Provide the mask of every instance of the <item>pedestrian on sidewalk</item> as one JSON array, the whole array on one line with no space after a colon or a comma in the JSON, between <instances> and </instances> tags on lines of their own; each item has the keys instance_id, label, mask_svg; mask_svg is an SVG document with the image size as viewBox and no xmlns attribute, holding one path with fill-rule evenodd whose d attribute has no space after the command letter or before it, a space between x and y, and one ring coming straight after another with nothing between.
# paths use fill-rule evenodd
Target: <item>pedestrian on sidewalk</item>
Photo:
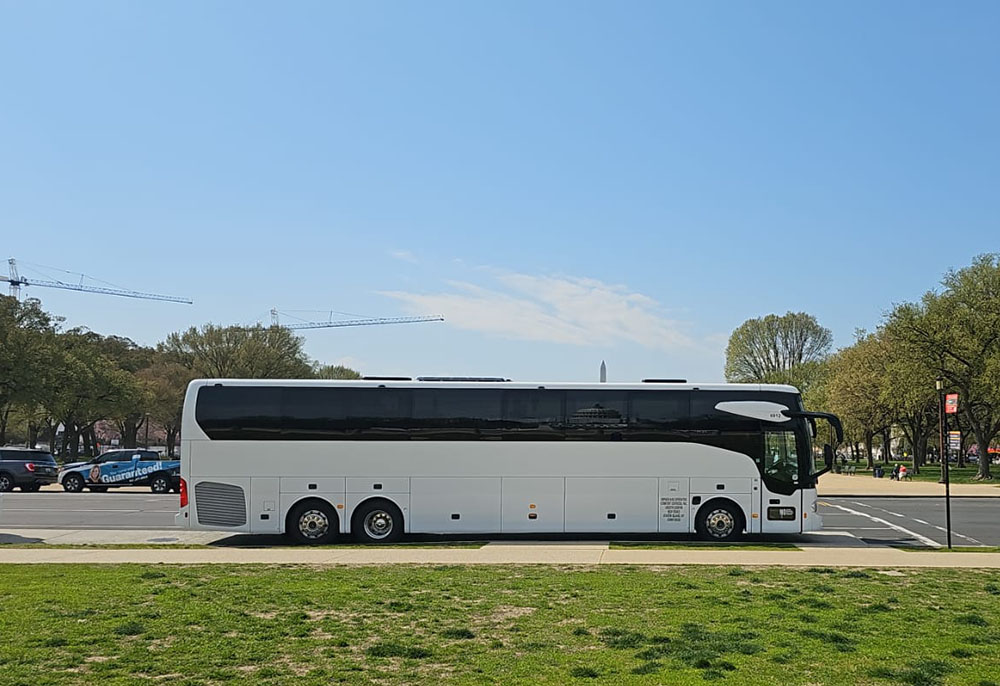
<instances>
[{"instance_id":1,"label":"pedestrian on sidewalk","mask_svg":"<svg viewBox=\"0 0 1000 686\"><path fill-rule=\"evenodd\" d=\"M891 480L899 480L900 468L900 464L895 464L892 470L891 475Z\"/></svg>"},{"instance_id":2,"label":"pedestrian on sidewalk","mask_svg":"<svg viewBox=\"0 0 1000 686\"><path fill-rule=\"evenodd\" d=\"M897 477L898 480L901 481L905 479L907 475L907 468L905 465L901 465L898 467L899 471Z\"/></svg>"}]
</instances>

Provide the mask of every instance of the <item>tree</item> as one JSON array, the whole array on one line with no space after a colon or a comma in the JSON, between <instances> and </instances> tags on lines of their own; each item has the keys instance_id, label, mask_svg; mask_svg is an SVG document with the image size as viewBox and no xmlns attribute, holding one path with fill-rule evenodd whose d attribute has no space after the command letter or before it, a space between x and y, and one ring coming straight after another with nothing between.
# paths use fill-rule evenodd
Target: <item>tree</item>
<instances>
[{"instance_id":1,"label":"tree","mask_svg":"<svg viewBox=\"0 0 1000 686\"><path fill-rule=\"evenodd\" d=\"M278 326L265 327L258 325L251 327L230 326L226 327L207 324L199 328L193 327L183 332L172 333L158 346L158 350L194 372L196 376L208 378L309 378L313 376L312 364L303 350L303 339L286 328Z\"/></svg>"},{"instance_id":2,"label":"tree","mask_svg":"<svg viewBox=\"0 0 1000 686\"><path fill-rule=\"evenodd\" d=\"M937 397L934 386L935 373L925 362L923 358L892 325L887 325L880 331L885 353L884 374L880 383L881 401L891 409L896 422L913 448L914 473L919 473L920 467L926 463L927 444L937 425Z\"/></svg>"},{"instance_id":3,"label":"tree","mask_svg":"<svg viewBox=\"0 0 1000 686\"><path fill-rule=\"evenodd\" d=\"M315 369L315 378L322 379L359 379L363 376L358 372L352 369L342 365L317 365Z\"/></svg>"},{"instance_id":4,"label":"tree","mask_svg":"<svg viewBox=\"0 0 1000 686\"><path fill-rule=\"evenodd\" d=\"M885 402L886 367L888 360L884 339L879 335L858 331L855 344L837 352L830 362L829 380L826 389L830 409L843 419L851 434L859 434L864 442L869 469L874 466L872 448L875 435L883 434L883 456L887 457L889 445L884 438L885 432L893 423L893 408Z\"/></svg>"},{"instance_id":5,"label":"tree","mask_svg":"<svg viewBox=\"0 0 1000 686\"><path fill-rule=\"evenodd\" d=\"M832 332L819 324L815 317L809 314L789 312L782 316L772 314L761 318L747 320L732 332L726 351L725 377L732 382L757 383L787 383L796 386L804 392L823 375L823 364L829 356L832 343Z\"/></svg>"},{"instance_id":6,"label":"tree","mask_svg":"<svg viewBox=\"0 0 1000 686\"><path fill-rule=\"evenodd\" d=\"M103 337L97 334L91 334L93 342L106 357L115 363L118 368L135 376L151 365L155 351L151 348L140 346L128 338L112 335ZM109 418L114 420L120 434L122 448L138 448L138 434L146 421L152 400L148 393L142 392L135 398L130 398L129 401L139 400L119 407L113 416Z\"/></svg>"},{"instance_id":7,"label":"tree","mask_svg":"<svg viewBox=\"0 0 1000 686\"><path fill-rule=\"evenodd\" d=\"M184 398L187 386L194 376L191 370L160 355L152 365L140 371L139 376L145 383L150 399L149 411L150 417L162 426L166 435L167 454L174 456L177 438L180 431Z\"/></svg>"},{"instance_id":8,"label":"tree","mask_svg":"<svg viewBox=\"0 0 1000 686\"><path fill-rule=\"evenodd\" d=\"M73 460L79 453L79 444L82 438L85 455L93 455L98 449L94 426L98 420L120 415L122 409L139 404L142 400L143 386L136 376L122 369L101 350L101 336L82 329L73 329L56 337L57 349L53 361L53 382L46 392L45 404L50 413L62 423L64 428L62 452Z\"/></svg>"},{"instance_id":9,"label":"tree","mask_svg":"<svg viewBox=\"0 0 1000 686\"><path fill-rule=\"evenodd\" d=\"M30 407L42 399L44 383L51 371L52 342L60 319L52 317L42 309L40 301L30 298L20 303L16 298L0 295L0 445L5 445L8 420L14 406Z\"/></svg>"},{"instance_id":10,"label":"tree","mask_svg":"<svg viewBox=\"0 0 1000 686\"><path fill-rule=\"evenodd\" d=\"M1000 253L978 256L969 267L948 272L942 282L944 289L941 293L927 292L919 304L909 303L895 307L888 322L921 357L924 364L943 378L949 387L959 392L962 417L975 434L980 455L977 479L992 479L988 449L992 440L1000 431Z\"/></svg>"}]
</instances>

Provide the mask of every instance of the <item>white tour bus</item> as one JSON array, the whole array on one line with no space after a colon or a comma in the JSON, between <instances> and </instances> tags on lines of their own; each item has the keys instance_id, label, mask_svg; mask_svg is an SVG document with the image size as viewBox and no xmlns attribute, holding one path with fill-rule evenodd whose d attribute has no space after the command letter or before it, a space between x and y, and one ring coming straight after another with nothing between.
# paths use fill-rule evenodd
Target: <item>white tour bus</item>
<instances>
[{"instance_id":1,"label":"white tour bus","mask_svg":"<svg viewBox=\"0 0 1000 686\"><path fill-rule=\"evenodd\" d=\"M418 378L369 378L355 381L275 380L194 380L188 388L183 411L181 450L181 506L177 521L182 527L256 534L286 533L301 543L327 543L344 533L366 542L390 542L407 533L456 534L578 533L582 534L695 533L711 540L727 540L743 534L798 533L822 528L816 509L816 479L832 465L833 448L824 445L825 468L815 472L812 443L818 418L828 421L842 441L840 422L834 415L803 411L799 392L791 386L747 384L691 384L675 380L649 380L635 384L517 383L502 379Z\"/></svg>"}]
</instances>

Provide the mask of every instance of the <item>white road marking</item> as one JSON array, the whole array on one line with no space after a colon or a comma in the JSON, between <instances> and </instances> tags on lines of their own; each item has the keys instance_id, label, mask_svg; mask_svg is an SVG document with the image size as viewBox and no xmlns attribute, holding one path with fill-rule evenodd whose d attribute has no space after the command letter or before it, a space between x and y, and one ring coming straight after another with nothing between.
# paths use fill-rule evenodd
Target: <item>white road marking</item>
<instances>
[{"instance_id":1,"label":"white road marking","mask_svg":"<svg viewBox=\"0 0 1000 686\"><path fill-rule=\"evenodd\" d=\"M838 505L830 505L830 506L844 511L850 514L861 516L881 524L884 524L890 528L914 538L925 545L936 548L942 547L942 545L931 539L892 523L879 517Z\"/></svg>"},{"instance_id":2,"label":"white road marking","mask_svg":"<svg viewBox=\"0 0 1000 686\"><path fill-rule=\"evenodd\" d=\"M968 536L962 534L953 530L952 535L960 537L972 542L977 545L983 545L979 541ZM947 533L947 528L936 525L930 524L928 525L942 532Z\"/></svg>"},{"instance_id":3,"label":"white road marking","mask_svg":"<svg viewBox=\"0 0 1000 686\"><path fill-rule=\"evenodd\" d=\"M918 522L936 529L947 534L947 529L941 526L932 524L912 517L912 521ZM952 535L965 539L978 545L982 545L979 541L953 530ZM873 505L863 505L869 508L897 516L898 517L905 518L904 516Z\"/></svg>"}]
</instances>

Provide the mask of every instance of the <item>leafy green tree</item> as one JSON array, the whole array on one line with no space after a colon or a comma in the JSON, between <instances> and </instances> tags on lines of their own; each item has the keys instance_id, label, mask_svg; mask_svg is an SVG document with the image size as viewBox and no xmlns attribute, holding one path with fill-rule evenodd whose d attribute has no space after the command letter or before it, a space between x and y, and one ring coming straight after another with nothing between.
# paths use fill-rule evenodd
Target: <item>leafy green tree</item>
<instances>
[{"instance_id":1,"label":"leafy green tree","mask_svg":"<svg viewBox=\"0 0 1000 686\"><path fill-rule=\"evenodd\" d=\"M303 351L303 339L286 328L278 326L265 327L260 325L250 327L206 325L199 328L193 327L183 332L172 333L158 347L159 351L193 371L196 376L208 378L309 378L313 376L312 363Z\"/></svg>"},{"instance_id":2,"label":"leafy green tree","mask_svg":"<svg viewBox=\"0 0 1000 686\"><path fill-rule=\"evenodd\" d=\"M974 431L980 454L977 479L992 479L988 449L992 441L1000 432L1000 253L978 256L969 267L948 272L942 282L944 291L926 293L920 303L908 303L896 307L889 317L889 323L917 352L926 366L944 379L948 387L960 393L960 411L965 422Z\"/></svg>"},{"instance_id":3,"label":"leafy green tree","mask_svg":"<svg viewBox=\"0 0 1000 686\"><path fill-rule=\"evenodd\" d=\"M92 341L104 356L113 361L118 368L134 376L152 365L155 349L138 345L131 339L119 336L102 336L90 333ZM113 415L106 418L114 420L120 434L122 448L138 448L138 434L146 422L152 400L148 392L140 392L137 396L128 398L128 404L119 406Z\"/></svg>"},{"instance_id":4,"label":"leafy green tree","mask_svg":"<svg viewBox=\"0 0 1000 686\"><path fill-rule=\"evenodd\" d=\"M806 313L789 312L781 316L771 314L761 318L747 320L733 331L728 343L726 353L725 376L730 382L759 383L787 383L795 386L805 393L814 385L820 382L825 371L824 364L830 353L832 342L832 332L819 324L815 317Z\"/></svg>"},{"instance_id":5,"label":"leafy green tree","mask_svg":"<svg viewBox=\"0 0 1000 686\"><path fill-rule=\"evenodd\" d=\"M881 401L890 408L897 424L912 447L914 471L919 474L920 467L926 463L927 445L937 426L937 397L934 385L935 371L928 366L920 353L890 324L879 331L884 350L884 372L879 384Z\"/></svg>"},{"instance_id":6,"label":"leafy green tree","mask_svg":"<svg viewBox=\"0 0 1000 686\"><path fill-rule=\"evenodd\" d=\"M153 364L139 372L139 376L145 384L150 400L149 410L150 418L162 426L166 435L167 454L173 456L181 426L182 409L187 385L194 377L192 371L183 365L168 359L159 354Z\"/></svg>"},{"instance_id":7,"label":"leafy green tree","mask_svg":"<svg viewBox=\"0 0 1000 686\"><path fill-rule=\"evenodd\" d=\"M363 376L358 372L352 369L342 365L317 365L315 369L315 378L322 379L359 379Z\"/></svg>"},{"instance_id":8,"label":"leafy green tree","mask_svg":"<svg viewBox=\"0 0 1000 686\"><path fill-rule=\"evenodd\" d=\"M47 389L45 403L49 412L61 422L64 426L62 453L72 459L78 455L81 439L85 455L93 455L98 447L93 426L100 420L120 415L121 410L142 403L144 386L135 375L120 368L102 349L100 335L81 329L73 329L56 337L57 352L53 360L53 381Z\"/></svg>"},{"instance_id":9,"label":"leafy green tree","mask_svg":"<svg viewBox=\"0 0 1000 686\"><path fill-rule=\"evenodd\" d=\"M44 381L51 373L51 358L53 354L53 340L60 319L52 317L41 308L41 303L36 299L27 299L21 302L12 297L0 295L0 445L5 444L8 421L14 407L28 408L40 402L43 396Z\"/></svg>"},{"instance_id":10,"label":"leafy green tree","mask_svg":"<svg viewBox=\"0 0 1000 686\"><path fill-rule=\"evenodd\" d=\"M864 442L869 469L874 466L872 449L875 435L883 434L883 455L888 457L889 445L884 436L894 420L893 407L885 401L886 395L885 386L888 357L884 339L880 335L858 331L855 344L837 352L830 361L829 378L826 390L830 409L843 419L850 432L859 434Z\"/></svg>"}]
</instances>

